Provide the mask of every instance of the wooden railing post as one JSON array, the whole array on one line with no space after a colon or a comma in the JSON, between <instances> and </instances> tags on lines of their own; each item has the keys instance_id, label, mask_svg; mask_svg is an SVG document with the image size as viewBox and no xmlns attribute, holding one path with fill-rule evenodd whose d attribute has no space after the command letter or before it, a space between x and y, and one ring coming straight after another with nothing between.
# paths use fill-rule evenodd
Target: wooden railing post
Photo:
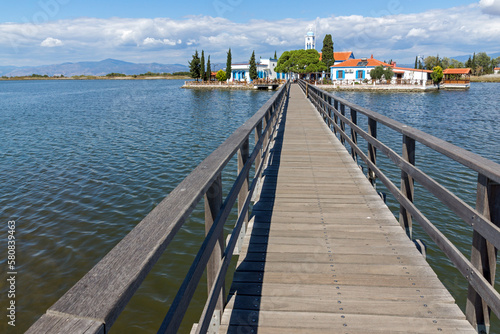
<instances>
[{"instance_id":1,"label":"wooden railing post","mask_svg":"<svg viewBox=\"0 0 500 334\"><path fill-rule=\"evenodd\" d=\"M263 124L262 120L256 125L255 132L255 143L256 145L262 135L262 130ZM261 163L262 155L262 149L261 147L260 151L259 155L258 153L255 159L255 170L257 170Z\"/></svg>"},{"instance_id":2,"label":"wooden railing post","mask_svg":"<svg viewBox=\"0 0 500 334\"><path fill-rule=\"evenodd\" d=\"M495 281L496 262L497 252L494 246L474 230L473 235L471 258L471 263L476 269L474 274L481 275L493 286ZM479 174L478 179L476 205L476 210L496 225L500 226L500 185L488 179L485 175ZM467 320L477 329L478 333L489 333L490 321L490 310L486 304L469 283L466 310Z\"/></svg>"},{"instance_id":3,"label":"wooden railing post","mask_svg":"<svg viewBox=\"0 0 500 334\"><path fill-rule=\"evenodd\" d=\"M345 134L345 125L344 121L340 120L340 127L342 134L346 135ZM341 103L340 104L340 112L342 116L345 116L345 105ZM344 145L345 143L345 138L341 135L340 139L342 144Z\"/></svg>"},{"instance_id":4,"label":"wooden railing post","mask_svg":"<svg viewBox=\"0 0 500 334\"><path fill-rule=\"evenodd\" d=\"M332 99L330 95L327 96L328 107L327 107L329 119L328 120L328 126L330 129L331 131L332 125L332 115L333 113L331 105L332 103Z\"/></svg>"},{"instance_id":5,"label":"wooden railing post","mask_svg":"<svg viewBox=\"0 0 500 334\"><path fill-rule=\"evenodd\" d=\"M356 125L357 125L357 111L351 108L351 113L350 111L351 119L352 123ZM351 129L351 139L355 146L357 146L357 135L356 131L352 128ZM357 162L357 156L356 151L354 147L351 147L351 155L354 161Z\"/></svg>"},{"instance_id":6,"label":"wooden railing post","mask_svg":"<svg viewBox=\"0 0 500 334\"><path fill-rule=\"evenodd\" d=\"M377 138L377 123L374 119L370 118L368 118L368 133L371 137L376 138ZM371 162L375 165L376 165L376 148L368 142L368 155ZM368 169L368 178L373 187L376 188L376 175L374 171L369 168Z\"/></svg>"},{"instance_id":7,"label":"wooden railing post","mask_svg":"<svg viewBox=\"0 0 500 334\"><path fill-rule=\"evenodd\" d=\"M242 144L238 152L238 175L242 170L246 163L249 157L249 142L248 137ZM244 182L240 190L238 197L238 216L240 215L244 207L245 200L248 192L249 186L249 174L247 174ZM247 210L244 217L242 226L239 233L238 242L236 246L237 252L239 255L243 241L244 237L246 233L246 226L248 222L248 210Z\"/></svg>"},{"instance_id":8,"label":"wooden railing post","mask_svg":"<svg viewBox=\"0 0 500 334\"><path fill-rule=\"evenodd\" d=\"M222 179L220 174L219 174L207 191L204 197L205 201L205 232L207 235L214 222L214 220L220 211L223 203L222 184ZM224 252L224 233L222 232L218 239L218 241L214 248L207 266L207 284L208 292L209 294L216 280L221 263L222 255ZM224 307L224 286L223 286L217 303L216 310L213 316L213 320L218 328Z\"/></svg>"},{"instance_id":9,"label":"wooden railing post","mask_svg":"<svg viewBox=\"0 0 500 334\"><path fill-rule=\"evenodd\" d=\"M403 144L402 155L403 159L409 162L410 164L415 165L415 140L403 134ZM410 202L413 202L414 196L414 181L412 177L402 170L401 173L401 191L405 197L409 199ZM412 238L412 219L411 214L407 211L403 205L400 205L399 221L402 228L405 229L406 233L411 240Z\"/></svg>"},{"instance_id":10,"label":"wooden railing post","mask_svg":"<svg viewBox=\"0 0 500 334\"><path fill-rule=\"evenodd\" d=\"M335 125L338 125L338 117L336 113L334 111L334 117L333 117ZM337 112L339 109L338 107L339 103L337 100L334 100L334 108ZM334 127L334 134L337 135L337 130L335 126Z\"/></svg>"}]
</instances>

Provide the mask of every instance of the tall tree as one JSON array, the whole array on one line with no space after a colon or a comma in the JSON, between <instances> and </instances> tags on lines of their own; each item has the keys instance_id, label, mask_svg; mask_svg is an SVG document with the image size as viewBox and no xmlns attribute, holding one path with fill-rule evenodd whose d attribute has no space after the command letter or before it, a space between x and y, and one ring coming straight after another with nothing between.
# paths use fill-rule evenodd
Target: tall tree
<instances>
[{"instance_id":1,"label":"tall tree","mask_svg":"<svg viewBox=\"0 0 500 334\"><path fill-rule=\"evenodd\" d=\"M417 69L418 67L418 56L416 56L415 61L415 63L414 68Z\"/></svg>"},{"instance_id":2,"label":"tall tree","mask_svg":"<svg viewBox=\"0 0 500 334\"><path fill-rule=\"evenodd\" d=\"M258 77L256 64L255 57L255 52L254 50L249 61L250 68L249 69L250 78L251 80L255 80Z\"/></svg>"},{"instance_id":3,"label":"tall tree","mask_svg":"<svg viewBox=\"0 0 500 334\"><path fill-rule=\"evenodd\" d=\"M204 50L202 50L200 64L200 76L203 81L207 80L206 79L205 70L205 63Z\"/></svg>"},{"instance_id":4,"label":"tall tree","mask_svg":"<svg viewBox=\"0 0 500 334\"><path fill-rule=\"evenodd\" d=\"M319 54L317 50L313 49L305 50L301 49L299 50L285 51L280 57L277 65L275 69L276 73L311 73L318 72L327 71L328 69L324 63L319 60Z\"/></svg>"},{"instance_id":5,"label":"tall tree","mask_svg":"<svg viewBox=\"0 0 500 334\"><path fill-rule=\"evenodd\" d=\"M333 66L335 61L334 58L334 45L331 34L326 34L323 41L323 47L321 51L322 53L322 61L326 66L329 69L331 65L332 66Z\"/></svg>"},{"instance_id":6,"label":"tall tree","mask_svg":"<svg viewBox=\"0 0 500 334\"><path fill-rule=\"evenodd\" d=\"M192 56L192 60L189 63L190 70L190 74L192 78L198 80L200 77L200 69L201 71L200 65L200 61L197 50L196 50L195 54Z\"/></svg>"},{"instance_id":7,"label":"tall tree","mask_svg":"<svg viewBox=\"0 0 500 334\"><path fill-rule=\"evenodd\" d=\"M211 70L210 55L208 57L207 63L206 76L206 80L209 81L211 80Z\"/></svg>"},{"instance_id":8,"label":"tall tree","mask_svg":"<svg viewBox=\"0 0 500 334\"><path fill-rule=\"evenodd\" d=\"M481 74L486 74L492 72L491 70L490 72L491 63L491 59L485 52L481 52L476 55L476 62L477 66L482 68Z\"/></svg>"},{"instance_id":9,"label":"tall tree","mask_svg":"<svg viewBox=\"0 0 500 334\"><path fill-rule=\"evenodd\" d=\"M274 58L272 59L277 59L277 54L275 49Z\"/></svg>"},{"instance_id":10,"label":"tall tree","mask_svg":"<svg viewBox=\"0 0 500 334\"><path fill-rule=\"evenodd\" d=\"M227 53L226 70L226 76L227 80L229 80L231 79L232 71L231 65L232 61L231 49L229 47L229 51Z\"/></svg>"},{"instance_id":11,"label":"tall tree","mask_svg":"<svg viewBox=\"0 0 500 334\"><path fill-rule=\"evenodd\" d=\"M476 61L476 56L475 52L474 52L471 63L471 66L473 74L476 74L476 70L477 66Z\"/></svg>"}]
</instances>

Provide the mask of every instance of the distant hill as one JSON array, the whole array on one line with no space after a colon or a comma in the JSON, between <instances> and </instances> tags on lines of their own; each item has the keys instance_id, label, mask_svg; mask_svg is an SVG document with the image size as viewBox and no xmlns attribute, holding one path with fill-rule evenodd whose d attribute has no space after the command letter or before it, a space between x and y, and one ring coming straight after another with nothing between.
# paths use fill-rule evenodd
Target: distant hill
<instances>
[{"instance_id":1,"label":"distant hill","mask_svg":"<svg viewBox=\"0 0 500 334\"><path fill-rule=\"evenodd\" d=\"M140 63L134 63L111 59L107 59L101 61L68 63L30 67L0 66L0 76L28 76L34 74L53 76L56 75L63 75L67 77L78 75L91 75L102 76L112 72L125 74L129 75L147 73L145 72L164 73L169 73L185 71L189 71L188 66L179 64Z\"/></svg>"}]
</instances>

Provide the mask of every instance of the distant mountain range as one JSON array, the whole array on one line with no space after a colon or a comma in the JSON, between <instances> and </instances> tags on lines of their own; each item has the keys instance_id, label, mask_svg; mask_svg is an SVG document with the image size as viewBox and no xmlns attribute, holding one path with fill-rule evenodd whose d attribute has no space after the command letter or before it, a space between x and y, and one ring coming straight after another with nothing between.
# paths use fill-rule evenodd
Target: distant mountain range
<instances>
[{"instance_id":1,"label":"distant mountain range","mask_svg":"<svg viewBox=\"0 0 500 334\"><path fill-rule=\"evenodd\" d=\"M188 66L179 64L140 63L134 63L113 59L107 59L101 61L68 63L30 67L0 66L0 76L29 76L33 74L46 75L51 76L58 75L63 75L67 77L78 75L88 75L103 76L109 73L121 73L129 75L140 74L149 72L160 73L171 73L176 72L189 71Z\"/></svg>"}]
</instances>

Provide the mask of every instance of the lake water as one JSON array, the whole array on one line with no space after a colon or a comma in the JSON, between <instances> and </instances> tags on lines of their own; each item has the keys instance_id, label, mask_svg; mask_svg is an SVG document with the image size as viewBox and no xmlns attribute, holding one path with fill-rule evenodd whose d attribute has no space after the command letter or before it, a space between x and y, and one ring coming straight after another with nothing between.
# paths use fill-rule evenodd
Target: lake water
<instances>
[{"instance_id":1,"label":"lake water","mask_svg":"<svg viewBox=\"0 0 500 334\"><path fill-rule=\"evenodd\" d=\"M15 329L0 321L0 333L22 333L91 268L178 184L196 166L273 95L269 91L204 91L179 89L183 81L146 80L110 81L32 81L0 82L0 204L3 241L7 238L7 221L16 220L17 254L17 274L16 290L17 320ZM496 161L500 163L500 84L474 83L468 92L409 93L362 93L340 92L340 96ZM198 248L204 232L202 210L199 206L191 219L180 232L112 328L113 333L145 333L156 332ZM460 189L459 195L470 203L474 204L476 175L430 152L417 144L417 164L431 174L441 177L451 189ZM423 211L439 219L432 221L446 232L467 255L470 251L470 230L447 210L431 203L428 194L416 186L416 203L423 206ZM427 239L430 262L462 308L465 304L466 281ZM181 331L188 332L192 323L197 320L206 296L206 287L201 285L192 303L193 309L186 317ZM379 129L379 136L400 152L401 136ZM234 177L236 167L233 160L223 178L228 185ZM0 308L7 308L7 288L2 278ZM399 174L381 157L380 164L387 167L389 175L397 182ZM5 274L7 254L6 246L2 246L0 264ZM426 240L424 233L415 227L415 237ZM395 213L398 208L389 196L388 203Z\"/></svg>"}]
</instances>

